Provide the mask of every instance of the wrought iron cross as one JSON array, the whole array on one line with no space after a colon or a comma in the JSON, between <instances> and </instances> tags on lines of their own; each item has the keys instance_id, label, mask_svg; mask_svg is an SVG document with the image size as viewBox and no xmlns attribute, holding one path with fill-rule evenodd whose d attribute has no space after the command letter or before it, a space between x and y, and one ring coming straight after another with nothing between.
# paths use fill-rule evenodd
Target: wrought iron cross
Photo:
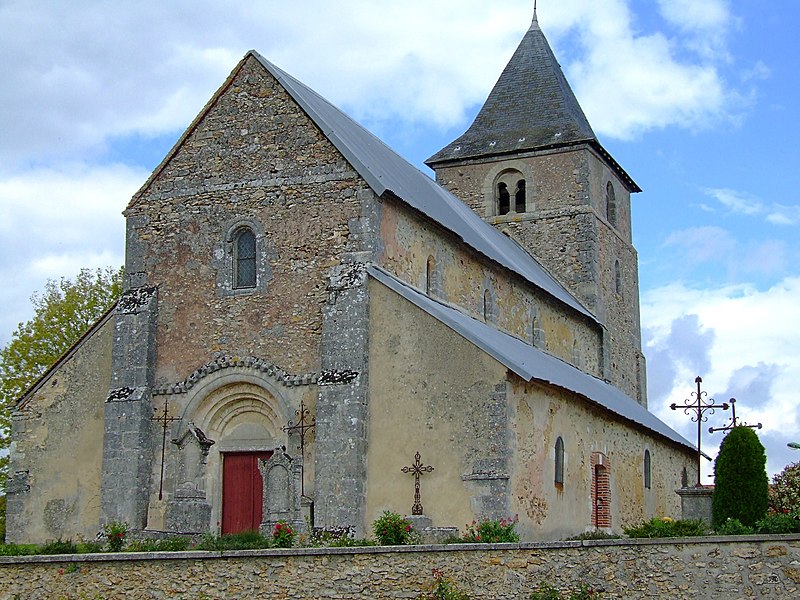
<instances>
[{"instance_id":1,"label":"wrought iron cross","mask_svg":"<svg viewBox=\"0 0 800 600\"><path fill-rule=\"evenodd\" d=\"M713 433L717 431L728 431L732 429L737 426L741 426L756 429L761 429L763 424L759 423L752 425L748 424L745 422L737 422L735 410L736 398L732 398L729 400L732 412L731 424L726 426L717 428L711 427L708 429L709 433Z\"/></svg>"},{"instance_id":2,"label":"wrought iron cross","mask_svg":"<svg viewBox=\"0 0 800 600\"><path fill-rule=\"evenodd\" d=\"M414 503L412 507L412 515L423 515L423 507L421 503L420 488L420 478L423 473L428 473L434 470L434 466L426 466L421 464L421 454L417 451L415 455L415 463L410 466L405 466L400 470L404 473L413 473L415 480L415 492Z\"/></svg>"},{"instance_id":3,"label":"wrought iron cross","mask_svg":"<svg viewBox=\"0 0 800 600\"><path fill-rule=\"evenodd\" d=\"M292 420L288 421L287 425L281 429L289 434L297 433L300 437L300 444L297 448L304 459L305 435L311 429L315 427L315 417L310 416L309 410L305 408L303 401L301 399L300 409L295 412L296 423ZM301 496L305 496L304 491L304 460L301 464Z\"/></svg>"},{"instance_id":4,"label":"wrought iron cross","mask_svg":"<svg viewBox=\"0 0 800 600\"><path fill-rule=\"evenodd\" d=\"M163 482L164 472L165 454L167 431L169 424L180 419L180 417L170 417L168 413L168 397L165 395L164 410L162 415L151 417L151 420L161 424L163 433L162 440L161 465L160 473L159 496L160 501L163 497Z\"/></svg>"},{"instance_id":5,"label":"wrought iron cross","mask_svg":"<svg viewBox=\"0 0 800 600\"><path fill-rule=\"evenodd\" d=\"M697 387L697 391L691 394L696 400L686 399L683 405L678 405L676 402L670 405L671 410L683 409L686 415L690 415L693 422L697 422L697 480L696 487L702 487L700 471L702 454L701 447L702 422L706 422L708 418L704 413L713 414L717 408L728 410L730 404L726 403L719 405L715 404L713 399L703 399L707 397L707 392L701 391L702 378L699 375L695 380ZM691 415L692 411L696 414Z\"/></svg>"}]
</instances>

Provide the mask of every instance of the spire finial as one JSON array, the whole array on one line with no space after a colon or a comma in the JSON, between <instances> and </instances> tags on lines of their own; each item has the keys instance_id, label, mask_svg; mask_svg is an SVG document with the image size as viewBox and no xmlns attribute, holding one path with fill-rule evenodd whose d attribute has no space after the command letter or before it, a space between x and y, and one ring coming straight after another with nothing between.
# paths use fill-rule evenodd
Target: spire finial
<instances>
[{"instance_id":1,"label":"spire finial","mask_svg":"<svg viewBox=\"0 0 800 600\"><path fill-rule=\"evenodd\" d=\"M538 29L537 5L537 0L534 0L534 6L533 17L531 25L531 29Z\"/></svg>"}]
</instances>

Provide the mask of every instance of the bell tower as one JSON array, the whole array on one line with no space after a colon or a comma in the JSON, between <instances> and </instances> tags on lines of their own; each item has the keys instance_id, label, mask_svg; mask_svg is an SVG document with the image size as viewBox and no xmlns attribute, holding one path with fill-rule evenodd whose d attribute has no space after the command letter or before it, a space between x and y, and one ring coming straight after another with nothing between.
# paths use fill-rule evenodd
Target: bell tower
<instances>
[{"instance_id":1,"label":"bell tower","mask_svg":"<svg viewBox=\"0 0 800 600\"><path fill-rule=\"evenodd\" d=\"M642 190L600 144L567 81L541 29L534 9L533 21L468 131L426 161L435 172L437 181L469 205L480 217L520 243L599 319L604 328L603 374L606 380L646 406L645 362L641 350L637 253L632 245L630 195Z\"/></svg>"}]
</instances>

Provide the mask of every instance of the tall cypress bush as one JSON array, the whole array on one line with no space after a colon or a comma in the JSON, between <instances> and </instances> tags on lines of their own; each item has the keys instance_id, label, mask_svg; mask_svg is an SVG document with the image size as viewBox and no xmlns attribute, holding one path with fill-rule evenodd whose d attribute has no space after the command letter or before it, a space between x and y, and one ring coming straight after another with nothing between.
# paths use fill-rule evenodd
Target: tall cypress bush
<instances>
[{"instance_id":1,"label":"tall cypress bush","mask_svg":"<svg viewBox=\"0 0 800 600\"><path fill-rule=\"evenodd\" d=\"M750 427L738 426L732 429L723 440L715 464L715 487L712 498L713 523L715 527L722 525L728 518L737 519L745 525L752 526L767 513L769 498L769 488L766 470L766 457L765 450L756 433Z\"/></svg>"}]
</instances>

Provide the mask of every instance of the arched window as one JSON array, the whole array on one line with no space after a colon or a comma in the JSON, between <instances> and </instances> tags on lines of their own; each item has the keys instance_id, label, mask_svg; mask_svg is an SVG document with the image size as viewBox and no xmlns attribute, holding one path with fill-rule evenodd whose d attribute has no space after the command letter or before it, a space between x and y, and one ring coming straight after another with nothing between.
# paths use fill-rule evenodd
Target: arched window
<instances>
[{"instance_id":1,"label":"arched window","mask_svg":"<svg viewBox=\"0 0 800 600\"><path fill-rule=\"evenodd\" d=\"M564 479L564 444L563 439L559 436L556 441L555 445L554 466L554 482L557 488L563 489Z\"/></svg>"},{"instance_id":2,"label":"arched window","mask_svg":"<svg viewBox=\"0 0 800 600\"><path fill-rule=\"evenodd\" d=\"M615 262L614 268L615 286L615 290L618 295L622 295L623 290L622 281L621 269L620 264L618 259Z\"/></svg>"},{"instance_id":3,"label":"arched window","mask_svg":"<svg viewBox=\"0 0 800 600\"><path fill-rule=\"evenodd\" d=\"M510 212L510 195L507 184L504 182L500 182L498 185L498 201L497 215L504 215Z\"/></svg>"},{"instance_id":4,"label":"arched window","mask_svg":"<svg viewBox=\"0 0 800 600\"><path fill-rule=\"evenodd\" d=\"M646 448L644 455L644 485L645 489L651 489L651 458L650 451Z\"/></svg>"},{"instance_id":5,"label":"arched window","mask_svg":"<svg viewBox=\"0 0 800 600\"><path fill-rule=\"evenodd\" d=\"M520 179L517 183L515 194L515 211L518 213L522 213L526 212L526 183L524 179Z\"/></svg>"},{"instance_id":6,"label":"arched window","mask_svg":"<svg viewBox=\"0 0 800 600\"><path fill-rule=\"evenodd\" d=\"M247 227L243 227L236 232L234 236L234 254L233 258L234 264L234 288L238 289L247 288L252 288L256 286L256 240L255 235L251 229Z\"/></svg>"},{"instance_id":7,"label":"arched window","mask_svg":"<svg viewBox=\"0 0 800 600\"><path fill-rule=\"evenodd\" d=\"M616 228L617 225L617 206L614 187L612 183L609 181L606 188L606 216L609 223Z\"/></svg>"}]
</instances>

